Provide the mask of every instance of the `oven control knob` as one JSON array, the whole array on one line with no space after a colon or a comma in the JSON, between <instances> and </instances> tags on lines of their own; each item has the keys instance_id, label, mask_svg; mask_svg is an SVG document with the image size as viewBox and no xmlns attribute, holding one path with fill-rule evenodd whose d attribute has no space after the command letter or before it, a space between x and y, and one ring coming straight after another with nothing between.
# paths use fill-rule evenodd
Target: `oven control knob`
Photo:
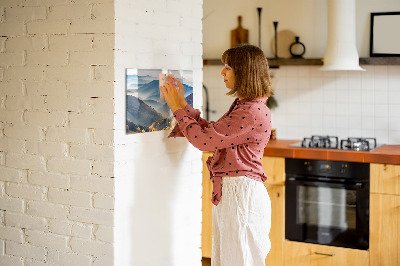
<instances>
[{"instance_id":1,"label":"oven control knob","mask_svg":"<svg viewBox=\"0 0 400 266\"><path fill-rule=\"evenodd\" d=\"M344 174L345 173L347 168L347 164L342 164L340 171L341 174Z\"/></svg>"},{"instance_id":2,"label":"oven control knob","mask_svg":"<svg viewBox=\"0 0 400 266\"><path fill-rule=\"evenodd\" d=\"M305 162L305 166L307 171L311 171L312 169L311 162Z\"/></svg>"}]
</instances>

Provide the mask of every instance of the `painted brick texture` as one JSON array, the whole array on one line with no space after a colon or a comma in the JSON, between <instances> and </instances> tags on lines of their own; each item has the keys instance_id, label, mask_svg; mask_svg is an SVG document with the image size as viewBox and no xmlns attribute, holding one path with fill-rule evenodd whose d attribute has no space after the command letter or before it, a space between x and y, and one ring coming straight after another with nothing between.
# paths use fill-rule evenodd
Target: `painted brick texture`
<instances>
[{"instance_id":1,"label":"painted brick texture","mask_svg":"<svg viewBox=\"0 0 400 266\"><path fill-rule=\"evenodd\" d=\"M115 113L114 120L115 162L114 166L115 184L115 204L114 235L115 251L114 264L126 266L135 265L164 265L168 266L201 265L201 187L202 173L201 152L192 147L186 139L168 139L168 131L129 135L125 135L125 78L126 68L193 70L194 100L195 107L200 108L202 101L202 9L203 0L157 0L153 1L143 0L117 0L115 6L116 21L115 28ZM95 206L107 208L103 205L105 198L100 195L94 199Z\"/></svg>"},{"instance_id":2,"label":"painted brick texture","mask_svg":"<svg viewBox=\"0 0 400 266\"><path fill-rule=\"evenodd\" d=\"M1 0L0 5L0 247L0 264L11 265L180 265L201 265L200 237L201 223L201 153L192 147L183 139L167 139L168 132L132 135L125 135L125 68L193 69L194 106L200 108L202 100L202 0L158 0L154 1L104 0Z\"/></svg>"},{"instance_id":3,"label":"painted brick texture","mask_svg":"<svg viewBox=\"0 0 400 266\"><path fill-rule=\"evenodd\" d=\"M112 265L113 259L114 176L114 139L113 135L114 103L114 0L1 0L0 5L0 197L0 265Z\"/></svg>"}]
</instances>

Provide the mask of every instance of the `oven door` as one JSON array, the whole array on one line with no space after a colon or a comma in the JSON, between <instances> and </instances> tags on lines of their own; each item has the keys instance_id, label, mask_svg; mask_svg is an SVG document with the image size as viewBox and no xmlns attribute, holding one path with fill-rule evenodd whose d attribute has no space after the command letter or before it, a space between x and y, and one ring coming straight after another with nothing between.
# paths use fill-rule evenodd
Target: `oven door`
<instances>
[{"instance_id":1,"label":"oven door","mask_svg":"<svg viewBox=\"0 0 400 266\"><path fill-rule=\"evenodd\" d=\"M352 248L367 250L369 246L369 187L368 183L354 183L323 181L317 179L310 181L310 178L286 177L286 200L285 213L286 217L285 230L286 239L296 241Z\"/></svg>"}]
</instances>

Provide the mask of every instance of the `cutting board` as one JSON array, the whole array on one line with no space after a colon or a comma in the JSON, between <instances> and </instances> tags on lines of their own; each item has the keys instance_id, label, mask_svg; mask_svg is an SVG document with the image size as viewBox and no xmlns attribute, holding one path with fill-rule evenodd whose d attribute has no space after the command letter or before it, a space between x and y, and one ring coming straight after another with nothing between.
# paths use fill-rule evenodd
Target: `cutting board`
<instances>
[{"instance_id":1,"label":"cutting board","mask_svg":"<svg viewBox=\"0 0 400 266\"><path fill-rule=\"evenodd\" d=\"M239 44L241 44L248 43L249 37L249 32L248 30L243 28L241 24L242 18L241 16L238 16L238 27L236 28L237 29L231 30L231 48L235 47Z\"/></svg>"}]
</instances>

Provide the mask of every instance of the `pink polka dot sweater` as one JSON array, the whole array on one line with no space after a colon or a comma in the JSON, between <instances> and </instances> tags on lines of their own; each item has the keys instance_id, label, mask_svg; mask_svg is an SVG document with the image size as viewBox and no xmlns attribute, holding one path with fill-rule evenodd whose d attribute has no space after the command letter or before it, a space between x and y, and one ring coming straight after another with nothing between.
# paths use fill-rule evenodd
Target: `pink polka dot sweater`
<instances>
[{"instance_id":1,"label":"pink polka dot sweater","mask_svg":"<svg viewBox=\"0 0 400 266\"><path fill-rule=\"evenodd\" d=\"M174 128L169 137L186 137L191 144L202 151L214 151L214 155L208 158L207 163L213 185L213 193L211 201L214 205L218 205L222 197L221 181L224 176L245 176L263 182L267 179L261 163L263 155L264 149L270 139L271 121L270 111L266 105L267 97L263 98L235 100L226 114L224 114L217 122L209 122L200 117L200 110L193 109L189 104L184 109L180 109L174 112L174 116L179 124Z\"/></svg>"}]
</instances>

